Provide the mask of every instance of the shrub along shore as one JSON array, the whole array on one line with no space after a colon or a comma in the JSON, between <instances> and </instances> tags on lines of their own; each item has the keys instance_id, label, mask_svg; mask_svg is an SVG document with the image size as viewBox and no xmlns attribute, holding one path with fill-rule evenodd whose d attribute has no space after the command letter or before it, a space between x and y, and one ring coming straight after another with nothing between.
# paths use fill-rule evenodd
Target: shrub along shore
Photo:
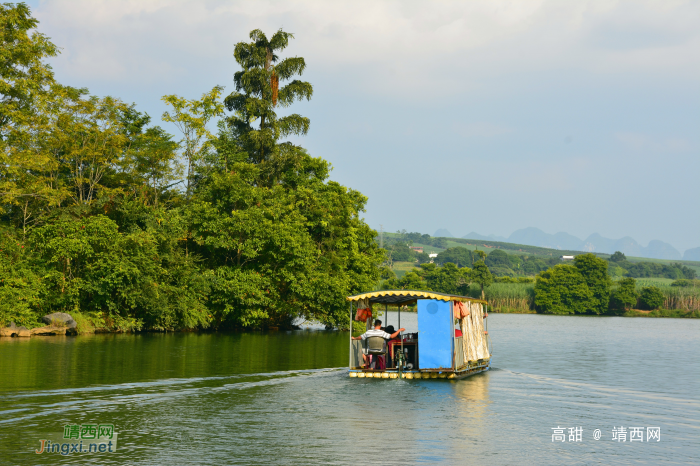
<instances>
[{"instance_id":1,"label":"shrub along shore","mask_svg":"<svg viewBox=\"0 0 700 466\"><path fill-rule=\"evenodd\" d=\"M0 65L0 323L4 329L12 322L28 329L39 328L42 316L61 311L73 317L79 331L154 331L290 327L299 316L333 326L347 326L345 296L375 287L384 255L376 241L376 234L361 217L368 198L329 179L331 164L287 139L308 134L310 119L289 111L294 102L312 99L313 85L300 79L307 66L304 58L284 52L295 36L280 29L268 37L261 30L250 31L249 40L235 44L233 53L238 69L227 93L217 85L196 100L168 94L162 97L167 109L161 118L176 134L152 123L151 117L117 98L90 96L88 90L59 84L47 62L61 50L43 35L27 4L0 4L0 39L3 56Z\"/></svg>"},{"instance_id":2,"label":"shrub along shore","mask_svg":"<svg viewBox=\"0 0 700 466\"><path fill-rule=\"evenodd\" d=\"M601 315L609 315L635 317L691 317L696 318L700 317L700 285L695 287L682 287L663 284L656 284L655 286L663 293L663 303L658 310L643 309L642 303L636 300L629 310L611 309ZM489 303L491 312L510 313L536 313L535 298L535 284L533 279L531 283L501 283L497 282L485 289L485 296ZM478 287L472 285L470 296L478 296ZM645 286L637 283L635 289L639 294ZM613 285L612 290L616 290L616 285Z\"/></svg>"},{"instance_id":3,"label":"shrub along shore","mask_svg":"<svg viewBox=\"0 0 700 466\"><path fill-rule=\"evenodd\" d=\"M497 267L484 267L482 260L475 268L461 267L449 262L442 265L424 263L403 275L401 279L388 277L380 285L380 289L423 289L475 297L483 297L489 302L490 312L599 315L639 317L700 317L700 280L688 279L643 278L639 279L628 277L614 280L608 262L589 253L577 257L572 263L559 263L540 272L535 276L495 276L489 272ZM388 275L385 269L382 275Z\"/></svg>"}]
</instances>

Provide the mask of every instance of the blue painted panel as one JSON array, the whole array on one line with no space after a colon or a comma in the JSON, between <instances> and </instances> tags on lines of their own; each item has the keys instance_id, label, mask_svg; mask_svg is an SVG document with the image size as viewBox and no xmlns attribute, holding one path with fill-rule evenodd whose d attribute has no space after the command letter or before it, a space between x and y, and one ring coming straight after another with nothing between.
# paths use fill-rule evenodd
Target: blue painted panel
<instances>
[{"instance_id":1,"label":"blue painted panel","mask_svg":"<svg viewBox=\"0 0 700 466\"><path fill-rule=\"evenodd\" d=\"M451 316L452 318L451 303L438 300L417 300L418 318L418 327L419 331L418 338L419 369L452 368L452 348L453 340Z\"/></svg>"}]
</instances>

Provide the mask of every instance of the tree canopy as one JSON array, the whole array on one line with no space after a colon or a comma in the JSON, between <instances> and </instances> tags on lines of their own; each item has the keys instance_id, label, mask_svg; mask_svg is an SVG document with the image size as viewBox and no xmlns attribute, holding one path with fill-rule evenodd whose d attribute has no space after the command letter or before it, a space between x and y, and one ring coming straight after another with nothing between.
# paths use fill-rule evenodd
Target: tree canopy
<instances>
[{"instance_id":1,"label":"tree canopy","mask_svg":"<svg viewBox=\"0 0 700 466\"><path fill-rule=\"evenodd\" d=\"M561 264L540 273L537 278L535 286L535 303L538 309L547 314L583 314L593 306L593 295L586 283L584 276L577 267L567 264Z\"/></svg>"},{"instance_id":2,"label":"tree canopy","mask_svg":"<svg viewBox=\"0 0 700 466\"><path fill-rule=\"evenodd\" d=\"M284 138L307 133L310 119L295 114L279 117L275 109L312 96L312 84L294 79L307 65L302 57L280 57L294 36L279 29L269 40L259 29L249 33L251 41L235 44L234 56L241 69L234 76L235 91L223 98L223 87L215 86L196 100L172 94L162 97L169 107L162 120L179 131L178 138L151 123L151 117L116 98L91 96L87 90L58 85L45 60L60 50L36 30L38 23L25 5L0 5L0 32L3 45L0 126L0 325L12 321L34 327L43 314L63 310L107 329L157 329L286 326L300 316L334 326L347 326L345 296L375 287L385 255L376 243L376 233L360 217L367 200L362 194L329 180L330 164Z\"/></svg>"},{"instance_id":3,"label":"tree canopy","mask_svg":"<svg viewBox=\"0 0 700 466\"><path fill-rule=\"evenodd\" d=\"M637 302L638 293L636 291L636 281L632 278L623 278L617 282L617 288L611 291L610 306L613 309L622 309L627 310L633 307Z\"/></svg>"},{"instance_id":4,"label":"tree canopy","mask_svg":"<svg viewBox=\"0 0 700 466\"><path fill-rule=\"evenodd\" d=\"M484 288L490 286L493 282L493 277L487 266L483 260L479 260L473 264L473 269L471 274L471 278L473 282L478 284L481 289L481 299L484 299Z\"/></svg>"},{"instance_id":5,"label":"tree canopy","mask_svg":"<svg viewBox=\"0 0 700 466\"><path fill-rule=\"evenodd\" d=\"M640 293L639 300L642 307L644 309L652 310L660 308L664 302L664 296L662 291L658 287L652 286L643 287Z\"/></svg>"},{"instance_id":6,"label":"tree canopy","mask_svg":"<svg viewBox=\"0 0 700 466\"><path fill-rule=\"evenodd\" d=\"M458 267L471 267L473 260L471 251L469 249L461 247L452 247L454 248L449 248L441 252L437 255L436 262L440 264L451 263L455 264Z\"/></svg>"}]
</instances>

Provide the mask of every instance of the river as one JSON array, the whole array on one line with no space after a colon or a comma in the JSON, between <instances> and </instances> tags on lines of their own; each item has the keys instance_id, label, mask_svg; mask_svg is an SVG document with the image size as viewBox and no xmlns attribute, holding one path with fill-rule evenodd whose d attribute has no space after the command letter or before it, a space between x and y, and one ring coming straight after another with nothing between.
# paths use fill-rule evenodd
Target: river
<instances>
[{"instance_id":1,"label":"river","mask_svg":"<svg viewBox=\"0 0 700 466\"><path fill-rule=\"evenodd\" d=\"M284 332L209 334L138 334L0 339L0 464L147 464L162 465L207 464L654 464L697 464L700 457L700 320L491 314L487 320L493 345L492 370L461 381L348 379L348 333L318 330ZM35 454L40 439L62 434L65 425L112 424L119 437L116 453ZM415 329L415 314L402 314L402 326ZM613 428L625 427L625 442L613 440ZM632 427L642 427L643 441L632 441ZM661 437L647 440L648 427L657 427ZM564 429L565 441L551 441L558 428ZM391 314L388 323L396 325L398 316ZM594 439L594 429L601 429L601 439ZM576 441L576 427L580 427L580 441Z\"/></svg>"}]
</instances>

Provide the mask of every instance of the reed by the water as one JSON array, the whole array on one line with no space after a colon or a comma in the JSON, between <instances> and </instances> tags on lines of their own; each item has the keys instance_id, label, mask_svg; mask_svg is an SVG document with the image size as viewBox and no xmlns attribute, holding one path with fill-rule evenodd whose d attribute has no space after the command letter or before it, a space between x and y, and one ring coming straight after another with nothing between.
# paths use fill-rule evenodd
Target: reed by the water
<instances>
[{"instance_id":1,"label":"reed by the water","mask_svg":"<svg viewBox=\"0 0 700 466\"><path fill-rule=\"evenodd\" d=\"M520 312L525 313L534 312L534 283L495 283L485 289L485 297L488 302L491 309L496 312ZM470 289L470 296L476 297L480 297L480 287L477 285L472 285Z\"/></svg>"},{"instance_id":2,"label":"reed by the water","mask_svg":"<svg viewBox=\"0 0 700 466\"><path fill-rule=\"evenodd\" d=\"M664 295L664 301L663 308L668 309L679 309L693 311L700 311L700 288L664 286L660 288Z\"/></svg>"},{"instance_id":3,"label":"reed by the water","mask_svg":"<svg viewBox=\"0 0 700 466\"><path fill-rule=\"evenodd\" d=\"M521 312L526 313L535 312L534 295L534 283L495 283L485 289L485 297L493 312ZM640 280L637 284L639 292L643 286L656 286L664 293L664 300L663 309L689 311L700 311L700 287L682 287L672 286L668 283L650 282ZM480 288L473 284L470 289L469 296L480 297Z\"/></svg>"}]
</instances>

